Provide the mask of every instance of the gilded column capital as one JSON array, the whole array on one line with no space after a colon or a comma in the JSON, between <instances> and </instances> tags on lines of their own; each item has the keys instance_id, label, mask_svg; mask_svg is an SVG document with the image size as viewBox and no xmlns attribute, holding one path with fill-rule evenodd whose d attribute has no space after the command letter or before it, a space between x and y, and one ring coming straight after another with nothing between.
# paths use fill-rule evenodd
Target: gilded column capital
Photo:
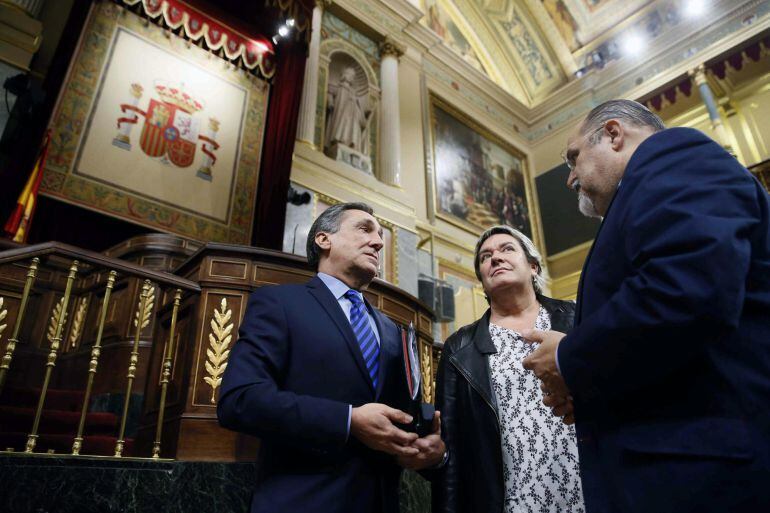
<instances>
[{"instance_id":1,"label":"gilded column capital","mask_svg":"<svg viewBox=\"0 0 770 513\"><path fill-rule=\"evenodd\" d=\"M379 43L380 54L382 58L389 56L394 56L397 60L403 55L405 51L405 47L402 45L389 38L387 38Z\"/></svg>"},{"instance_id":2,"label":"gilded column capital","mask_svg":"<svg viewBox=\"0 0 770 513\"><path fill-rule=\"evenodd\" d=\"M693 78L696 86L700 86L707 83L707 80L705 72L705 64L701 64L698 66L688 71L688 75Z\"/></svg>"},{"instance_id":3,"label":"gilded column capital","mask_svg":"<svg viewBox=\"0 0 770 513\"><path fill-rule=\"evenodd\" d=\"M321 9L319 10L324 10L329 7L333 3L332 0L315 0L314 3L316 8Z\"/></svg>"}]
</instances>

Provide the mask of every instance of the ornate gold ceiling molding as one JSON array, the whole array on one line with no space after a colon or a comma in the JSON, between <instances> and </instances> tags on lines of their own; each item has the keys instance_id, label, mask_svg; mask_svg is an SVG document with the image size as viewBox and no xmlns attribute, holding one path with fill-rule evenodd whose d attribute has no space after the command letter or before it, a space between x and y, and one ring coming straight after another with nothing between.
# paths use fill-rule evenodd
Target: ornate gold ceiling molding
<instances>
[{"instance_id":1,"label":"ornate gold ceiling molding","mask_svg":"<svg viewBox=\"0 0 770 513\"><path fill-rule=\"evenodd\" d=\"M637 15L641 9L650 8L656 3L652 0L607 0L602 4L593 9L588 6L585 0L563 0L568 9L578 24L578 38L584 46L593 43L598 39L605 39L606 32L613 29L621 21Z\"/></svg>"},{"instance_id":2,"label":"ornate gold ceiling molding","mask_svg":"<svg viewBox=\"0 0 770 513\"><path fill-rule=\"evenodd\" d=\"M507 80L497 61L479 37L476 30L472 26L464 15L452 1L448 0L437 0L446 11L447 13L469 43L484 67L487 75L495 82L514 97L520 100L526 97L520 82Z\"/></svg>"},{"instance_id":3,"label":"ornate gold ceiling molding","mask_svg":"<svg viewBox=\"0 0 770 513\"><path fill-rule=\"evenodd\" d=\"M649 3L639 7L637 11L632 12L624 18L619 17L615 18L615 21L598 35L593 37L584 44L573 54L576 61L581 62L585 55L594 51L606 42L610 41L614 37L628 30L658 9L666 6L661 6L656 3Z\"/></svg>"},{"instance_id":4,"label":"ornate gold ceiling molding","mask_svg":"<svg viewBox=\"0 0 770 513\"><path fill-rule=\"evenodd\" d=\"M498 36L492 23L481 11L475 0L454 0L456 8L465 15L469 24L473 26L476 35L483 48L496 63L505 81L512 84L510 89L521 91L520 95L514 95L516 99L526 106L530 106L534 100L532 90L525 81L518 71L518 64L513 57L501 43L503 39Z\"/></svg>"},{"instance_id":5,"label":"ornate gold ceiling molding","mask_svg":"<svg viewBox=\"0 0 770 513\"><path fill-rule=\"evenodd\" d=\"M770 17L767 12L767 4L759 0L751 0L737 6L728 0L723 0L719 5L724 9L706 29L696 19L660 36L648 50L646 57L642 62L628 58L615 61L602 70L596 70L556 91L530 110L530 124L524 133L530 142L538 141L546 137L554 130L574 121L600 102L616 97L641 98L664 86L697 65L713 59L770 28ZM759 8L763 9L761 17L746 26L744 21L748 13ZM730 30L730 26L739 28Z\"/></svg>"},{"instance_id":6,"label":"ornate gold ceiling molding","mask_svg":"<svg viewBox=\"0 0 770 513\"><path fill-rule=\"evenodd\" d=\"M501 53L510 67L510 74L516 76L524 86L528 96L527 105L533 105L566 82L566 78L559 63L552 53L532 14L523 3L517 0L499 0L495 2L472 0L455 0L467 15L473 15L485 29L488 42L502 49Z\"/></svg>"},{"instance_id":7,"label":"ornate gold ceiling molding","mask_svg":"<svg viewBox=\"0 0 770 513\"><path fill-rule=\"evenodd\" d=\"M574 58L567 44L561 35L559 30L543 4L543 0L524 0L531 13L538 24L541 31L562 68L562 70L567 77L573 76L578 67Z\"/></svg>"}]
</instances>

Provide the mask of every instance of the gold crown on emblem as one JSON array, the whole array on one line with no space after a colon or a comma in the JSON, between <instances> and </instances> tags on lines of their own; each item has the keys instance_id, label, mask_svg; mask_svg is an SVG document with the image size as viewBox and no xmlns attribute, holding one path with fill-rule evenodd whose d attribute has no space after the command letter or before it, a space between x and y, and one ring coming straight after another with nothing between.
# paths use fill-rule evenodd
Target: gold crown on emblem
<instances>
[{"instance_id":1,"label":"gold crown on emblem","mask_svg":"<svg viewBox=\"0 0 770 513\"><path fill-rule=\"evenodd\" d=\"M203 109L203 105L192 97L180 89L175 87L169 87L165 85L156 85L155 88L160 97L163 102L176 106L189 114L193 114Z\"/></svg>"}]
</instances>

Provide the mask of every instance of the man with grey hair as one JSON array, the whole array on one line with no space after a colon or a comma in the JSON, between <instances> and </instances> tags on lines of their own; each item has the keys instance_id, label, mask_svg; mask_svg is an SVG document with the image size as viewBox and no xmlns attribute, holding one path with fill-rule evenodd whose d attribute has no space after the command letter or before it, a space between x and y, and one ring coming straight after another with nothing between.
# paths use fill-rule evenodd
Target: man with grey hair
<instances>
[{"instance_id":1,"label":"man with grey hair","mask_svg":"<svg viewBox=\"0 0 770 513\"><path fill-rule=\"evenodd\" d=\"M567 335L553 331L529 333L525 336L541 344L523 363L539 377L547 394L543 402L563 413L574 407L587 512L747 512L770 510L770 266L770 203L763 187L735 158L699 131L687 128L664 129L660 119L638 103L619 99L596 107L570 138L565 158L570 169L568 184L581 195L581 211L604 218L580 277L574 329Z\"/></svg>"},{"instance_id":2,"label":"man with grey hair","mask_svg":"<svg viewBox=\"0 0 770 513\"><path fill-rule=\"evenodd\" d=\"M399 465L419 470L440 463L445 453L437 416L432 434L420 439L394 425L412 422L410 416L397 408L407 397L403 366L400 331L395 324L368 303L362 294L377 274L383 232L369 205L361 203L344 203L327 208L313 223L308 238L308 261L318 274L304 285L262 286L252 294L223 378L218 407L219 422L223 427L260 437L260 477L251 503L251 513L305 513L313 510L328 513L397 513L398 509Z\"/></svg>"}]
</instances>

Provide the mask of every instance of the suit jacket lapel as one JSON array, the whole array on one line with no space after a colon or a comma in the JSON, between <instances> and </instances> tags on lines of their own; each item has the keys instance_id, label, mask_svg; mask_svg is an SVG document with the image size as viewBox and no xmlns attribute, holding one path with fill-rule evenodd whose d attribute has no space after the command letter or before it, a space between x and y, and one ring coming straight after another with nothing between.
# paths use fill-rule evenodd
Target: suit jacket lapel
<instances>
[{"instance_id":1,"label":"suit jacket lapel","mask_svg":"<svg viewBox=\"0 0 770 513\"><path fill-rule=\"evenodd\" d=\"M598 229L592 245L586 258L581 272L576 299L575 325L578 325L582 319L582 307L584 302L582 298L584 286L587 276L587 271L591 257L599 239L602 229L606 223L606 217L610 212L610 210L618 194L617 190L611 200L604 217Z\"/></svg>"},{"instance_id":2,"label":"suit jacket lapel","mask_svg":"<svg viewBox=\"0 0 770 513\"><path fill-rule=\"evenodd\" d=\"M316 276L306 284L310 293L321 305L337 326L345 341L363 377L374 393L373 385L361 353L361 349L350 324L339 304L337 300L325 284Z\"/></svg>"}]
</instances>

